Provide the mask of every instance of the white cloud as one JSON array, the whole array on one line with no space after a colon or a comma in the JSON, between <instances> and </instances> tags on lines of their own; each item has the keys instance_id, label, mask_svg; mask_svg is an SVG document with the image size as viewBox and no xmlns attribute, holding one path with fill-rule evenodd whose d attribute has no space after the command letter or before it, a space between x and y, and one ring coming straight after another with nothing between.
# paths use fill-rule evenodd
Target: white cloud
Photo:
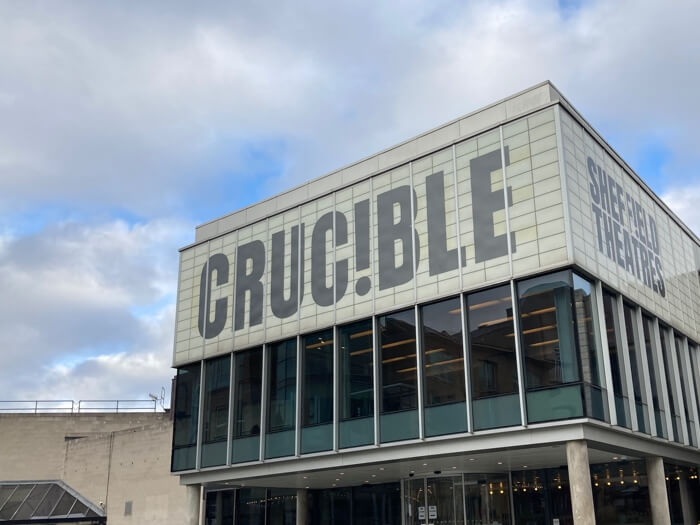
<instances>
[{"instance_id":1,"label":"white cloud","mask_svg":"<svg viewBox=\"0 0 700 525\"><path fill-rule=\"evenodd\" d=\"M4 291L0 305L0 370L0 389L6 397L39 397L52 391L52 398L92 393L92 397L121 392L135 395L136 386L145 387L145 379L151 375L151 388L160 389L164 377L168 377L174 322L174 290L177 279L177 248L190 233L193 225L175 220L163 220L132 226L118 220L91 226L74 223L59 224L29 236L6 239L0 248L0 288Z\"/></svg>"},{"instance_id":2,"label":"white cloud","mask_svg":"<svg viewBox=\"0 0 700 525\"><path fill-rule=\"evenodd\" d=\"M193 239L189 216L208 221L223 206L228 211L255 198L247 192L226 193L211 188L249 186L253 168L246 164L250 147L280 154L275 169L260 176L258 198L322 174L543 80L550 79L697 232L700 177L697 127L700 41L695 35L700 6L691 0L681 0L670 6L656 1L586 2L562 15L555 0L516 0L461 2L300 2L220 2L203 9L192 3L87 3L7 2L0 4L0 289L5 300L0 301L0 391L34 397L55 391L56 396L126 396L159 386L170 372L177 247ZM28 235L23 221L53 206L77 220L43 224ZM646 172L642 160L650 142L668 153L658 173ZM142 217L136 227L114 218L116 209Z\"/></svg>"}]
</instances>

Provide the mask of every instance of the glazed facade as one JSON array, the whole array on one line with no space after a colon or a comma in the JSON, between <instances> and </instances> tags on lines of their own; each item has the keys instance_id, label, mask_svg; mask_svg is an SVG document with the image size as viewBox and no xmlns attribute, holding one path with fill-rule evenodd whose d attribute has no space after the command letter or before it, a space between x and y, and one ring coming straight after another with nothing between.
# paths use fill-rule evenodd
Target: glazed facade
<instances>
[{"instance_id":1,"label":"glazed facade","mask_svg":"<svg viewBox=\"0 0 700 525\"><path fill-rule=\"evenodd\" d=\"M184 482L206 486L214 523L225 523L222 508L238 523L282 523L302 499L308 523L338 515L337 522L415 523L526 522L530 514L564 522L574 515L562 453L568 441L586 441L597 520L602 522L607 499L629 501L630 508L643 508L644 494L612 496L592 480L613 478L639 490L646 482L646 457L662 457L668 469L684 473L683 495L697 489L700 383L700 244L551 85L545 83L361 162L255 206L199 227L196 244L181 251L174 361L177 372L172 468ZM515 458L531 450L537 459L535 467ZM255 507L257 517L239 515ZM375 514L366 515L369 497ZM498 450L509 460L497 462Z\"/></svg>"}]
</instances>

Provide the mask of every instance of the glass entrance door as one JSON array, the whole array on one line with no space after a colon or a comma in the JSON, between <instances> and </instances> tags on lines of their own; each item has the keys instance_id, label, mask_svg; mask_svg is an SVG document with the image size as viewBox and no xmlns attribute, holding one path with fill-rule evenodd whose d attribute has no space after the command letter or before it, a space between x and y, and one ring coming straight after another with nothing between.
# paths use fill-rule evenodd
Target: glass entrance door
<instances>
[{"instance_id":1,"label":"glass entrance door","mask_svg":"<svg viewBox=\"0 0 700 525\"><path fill-rule=\"evenodd\" d=\"M438 477L408 480L405 485L405 509L407 525L464 525L464 503L461 476Z\"/></svg>"}]
</instances>

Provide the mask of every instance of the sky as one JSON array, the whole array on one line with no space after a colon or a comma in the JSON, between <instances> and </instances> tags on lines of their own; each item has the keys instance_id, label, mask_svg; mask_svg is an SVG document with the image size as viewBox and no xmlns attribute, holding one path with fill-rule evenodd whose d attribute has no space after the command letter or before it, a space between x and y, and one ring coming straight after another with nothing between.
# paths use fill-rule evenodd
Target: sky
<instances>
[{"instance_id":1,"label":"sky","mask_svg":"<svg viewBox=\"0 0 700 525\"><path fill-rule=\"evenodd\" d=\"M37 399L143 399L170 389L178 249L194 240L194 226L326 173L545 80L551 80L630 165L696 233L700 232L700 102L700 41L696 33L700 2L679 0L672 5L652 0L589 1L565 0L430 1L232 2L41 2L0 0L0 400Z\"/></svg>"}]
</instances>

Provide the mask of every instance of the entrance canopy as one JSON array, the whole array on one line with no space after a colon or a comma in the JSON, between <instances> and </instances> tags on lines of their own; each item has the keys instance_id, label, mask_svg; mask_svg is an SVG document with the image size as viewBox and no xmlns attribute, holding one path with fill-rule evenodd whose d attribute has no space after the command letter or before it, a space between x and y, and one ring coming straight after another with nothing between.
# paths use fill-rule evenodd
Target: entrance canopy
<instances>
[{"instance_id":1,"label":"entrance canopy","mask_svg":"<svg viewBox=\"0 0 700 525\"><path fill-rule=\"evenodd\" d=\"M67 523L106 524L106 516L103 510L82 496L60 480L42 481L0 481L0 522L11 524L38 524Z\"/></svg>"}]
</instances>

